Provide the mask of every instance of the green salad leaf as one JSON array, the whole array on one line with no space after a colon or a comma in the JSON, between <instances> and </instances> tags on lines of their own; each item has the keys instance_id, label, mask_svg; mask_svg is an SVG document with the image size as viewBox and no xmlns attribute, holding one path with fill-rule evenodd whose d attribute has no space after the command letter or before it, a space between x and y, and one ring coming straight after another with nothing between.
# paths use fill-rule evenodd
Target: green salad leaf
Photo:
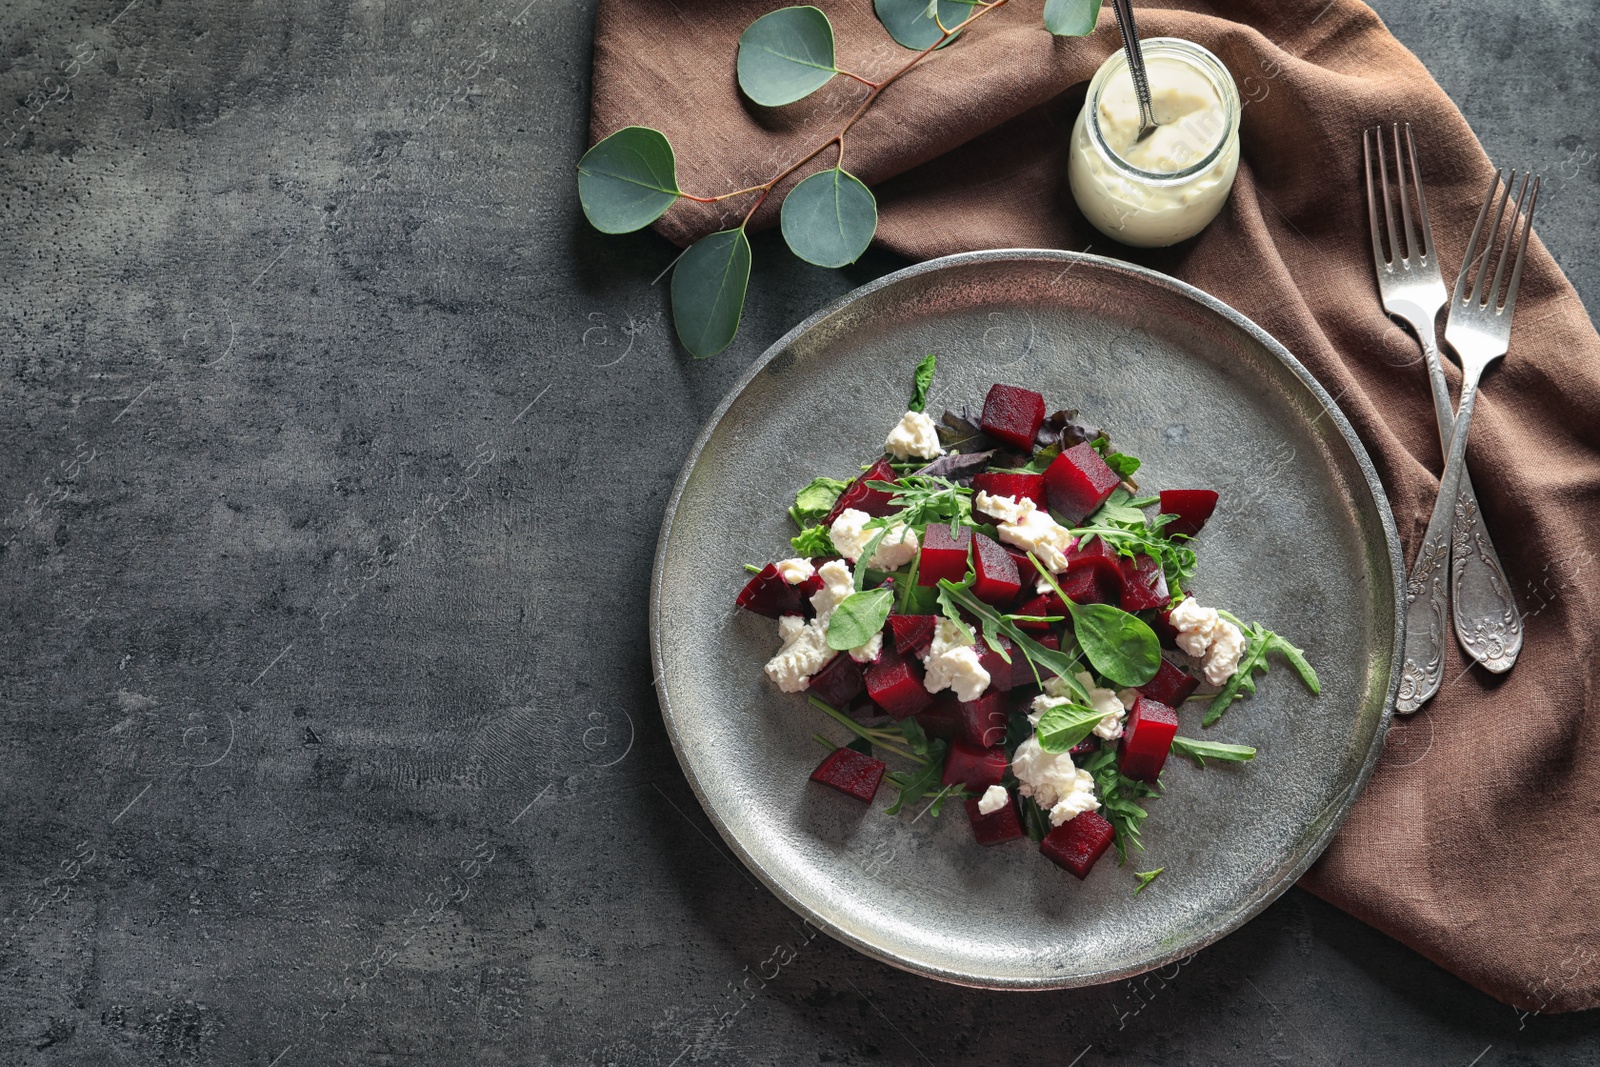
<instances>
[{"instance_id":1,"label":"green salad leaf","mask_svg":"<svg viewBox=\"0 0 1600 1067\"><path fill-rule=\"evenodd\" d=\"M881 631L893 605L893 590L886 588L878 588L853 593L839 604L828 621L827 642L830 649L845 650L856 648L869 642L873 635Z\"/></svg>"},{"instance_id":2,"label":"green salad leaf","mask_svg":"<svg viewBox=\"0 0 1600 1067\"><path fill-rule=\"evenodd\" d=\"M1035 728L1036 736L1042 749L1050 754L1058 754L1069 751L1072 747L1083 741L1104 718L1104 713L1091 707L1070 703L1053 706L1042 714Z\"/></svg>"},{"instance_id":3,"label":"green salad leaf","mask_svg":"<svg viewBox=\"0 0 1600 1067\"><path fill-rule=\"evenodd\" d=\"M790 540L791 546L798 556L810 558L816 557L835 556L840 554L832 543L827 527L817 525L804 530Z\"/></svg>"},{"instance_id":4,"label":"green salad leaf","mask_svg":"<svg viewBox=\"0 0 1600 1067\"><path fill-rule=\"evenodd\" d=\"M1176 735L1171 742L1171 752L1191 758L1199 768L1204 768L1206 758L1232 762L1241 762L1253 760L1257 754L1254 747L1193 739Z\"/></svg>"},{"instance_id":5,"label":"green salad leaf","mask_svg":"<svg viewBox=\"0 0 1600 1067\"><path fill-rule=\"evenodd\" d=\"M826 516L850 482L824 477L814 479L797 493L794 505L790 507L788 514L799 529L804 530Z\"/></svg>"},{"instance_id":6,"label":"green salad leaf","mask_svg":"<svg viewBox=\"0 0 1600 1067\"><path fill-rule=\"evenodd\" d=\"M1302 651L1280 635L1253 622L1245 624L1226 611L1218 611L1219 616L1239 627L1247 639L1247 645L1234 674L1210 702L1202 720L1202 726L1212 726L1240 695L1255 693L1254 671L1268 671L1267 654L1276 650L1283 656L1314 695L1320 694L1320 681Z\"/></svg>"},{"instance_id":7,"label":"green salad leaf","mask_svg":"<svg viewBox=\"0 0 1600 1067\"><path fill-rule=\"evenodd\" d=\"M1134 895L1138 895L1141 892L1164 871L1164 866L1147 872L1135 872L1138 884L1134 890Z\"/></svg>"},{"instance_id":8,"label":"green salad leaf","mask_svg":"<svg viewBox=\"0 0 1600 1067\"><path fill-rule=\"evenodd\" d=\"M1150 681L1161 667L1160 641L1147 623L1130 613L1108 604L1077 604L1065 595L1051 573L1030 553L1029 558L1057 595L1067 606L1073 620L1075 637L1084 655L1099 674L1120 687L1135 687Z\"/></svg>"},{"instance_id":9,"label":"green salad leaf","mask_svg":"<svg viewBox=\"0 0 1600 1067\"><path fill-rule=\"evenodd\" d=\"M914 388L908 410L918 412L925 412L927 404L927 395L936 370L936 354L930 353L921 360L916 369L914 376Z\"/></svg>"},{"instance_id":10,"label":"green salad leaf","mask_svg":"<svg viewBox=\"0 0 1600 1067\"><path fill-rule=\"evenodd\" d=\"M1139 828L1149 812L1136 801L1149 797L1160 796L1158 787L1122 775L1116 763L1116 750L1114 746L1100 749L1089 757L1081 766L1094 777L1101 804L1100 813L1111 823L1114 833L1113 842L1119 855L1119 865L1126 860L1129 845L1143 850Z\"/></svg>"}]
</instances>

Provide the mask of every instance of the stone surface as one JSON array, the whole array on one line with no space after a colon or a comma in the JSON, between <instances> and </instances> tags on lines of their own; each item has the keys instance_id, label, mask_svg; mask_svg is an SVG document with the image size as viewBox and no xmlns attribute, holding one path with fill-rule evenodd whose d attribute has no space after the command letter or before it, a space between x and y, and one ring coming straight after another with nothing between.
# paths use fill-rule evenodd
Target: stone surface
<instances>
[{"instance_id":1,"label":"stone surface","mask_svg":"<svg viewBox=\"0 0 1600 1067\"><path fill-rule=\"evenodd\" d=\"M1 154L0 542L0 1064L988 1064L1592 1064L1600 1018L1517 1016L1377 932L1298 891L1164 980L1031 997L966 991L902 975L817 936L733 862L694 803L667 745L650 686L643 605L660 509L693 434L742 367L788 327L836 295L898 264L877 253L842 273L797 264L764 235L744 331L729 353L696 363L674 348L657 275L674 253L654 236L596 237L578 213L572 167L584 144L591 10L548 0L309 0L249 5L207 0L29 0L0 9L0 87L17 103ZM1496 159L1550 175L1540 232L1586 298L1600 300L1597 13L1587 1L1389 3L1378 7L1460 104Z\"/></svg>"}]
</instances>

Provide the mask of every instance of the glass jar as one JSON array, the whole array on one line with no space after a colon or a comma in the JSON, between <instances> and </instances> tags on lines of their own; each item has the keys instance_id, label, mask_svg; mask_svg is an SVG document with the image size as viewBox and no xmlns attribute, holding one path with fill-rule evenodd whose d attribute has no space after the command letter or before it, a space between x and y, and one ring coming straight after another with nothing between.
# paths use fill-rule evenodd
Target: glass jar
<instances>
[{"instance_id":1,"label":"glass jar","mask_svg":"<svg viewBox=\"0 0 1600 1067\"><path fill-rule=\"evenodd\" d=\"M1232 76L1217 57L1200 45L1179 38L1152 38L1142 43L1158 127L1144 142L1135 142L1140 117L1124 50L1109 56L1091 79L1085 104L1074 125L1069 150L1069 181L1076 202L1094 227L1121 243L1143 247L1168 246L1197 234L1218 214L1229 193L1238 167L1241 101Z\"/></svg>"}]
</instances>

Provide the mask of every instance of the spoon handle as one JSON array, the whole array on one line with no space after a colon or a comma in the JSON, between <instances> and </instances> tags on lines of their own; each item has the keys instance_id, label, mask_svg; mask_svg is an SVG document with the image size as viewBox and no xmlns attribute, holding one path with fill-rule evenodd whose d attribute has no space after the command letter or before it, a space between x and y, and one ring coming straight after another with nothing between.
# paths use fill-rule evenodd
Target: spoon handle
<instances>
[{"instance_id":1,"label":"spoon handle","mask_svg":"<svg viewBox=\"0 0 1600 1067\"><path fill-rule=\"evenodd\" d=\"M1112 0L1114 10L1122 37L1141 117L1140 137L1156 126L1150 86L1130 0Z\"/></svg>"}]
</instances>

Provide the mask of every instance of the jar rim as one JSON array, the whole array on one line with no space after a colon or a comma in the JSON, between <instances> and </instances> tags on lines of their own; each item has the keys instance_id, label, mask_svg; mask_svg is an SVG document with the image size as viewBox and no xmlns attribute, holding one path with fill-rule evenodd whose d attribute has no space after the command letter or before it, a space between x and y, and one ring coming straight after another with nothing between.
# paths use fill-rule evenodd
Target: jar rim
<instances>
[{"instance_id":1,"label":"jar rim","mask_svg":"<svg viewBox=\"0 0 1600 1067\"><path fill-rule=\"evenodd\" d=\"M1170 185L1182 183L1211 167L1237 132L1240 108L1237 86L1230 72L1217 56L1196 42L1174 37L1157 37L1143 40L1140 45L1147 58L1152 55L1174 57L1188 63L1212 81L1225 110L1223 128L1216 141L1198 161L1177 171L1147 171L1132 164L1117 154L1106 142L1098 120L1100 96L1112 75L1128 68L1126 49L1120 49L1108 56L1091 80L1084 107L1090 141L1109 166L1128 177L1144 183Z\"/></svg>"}]
</instances>

